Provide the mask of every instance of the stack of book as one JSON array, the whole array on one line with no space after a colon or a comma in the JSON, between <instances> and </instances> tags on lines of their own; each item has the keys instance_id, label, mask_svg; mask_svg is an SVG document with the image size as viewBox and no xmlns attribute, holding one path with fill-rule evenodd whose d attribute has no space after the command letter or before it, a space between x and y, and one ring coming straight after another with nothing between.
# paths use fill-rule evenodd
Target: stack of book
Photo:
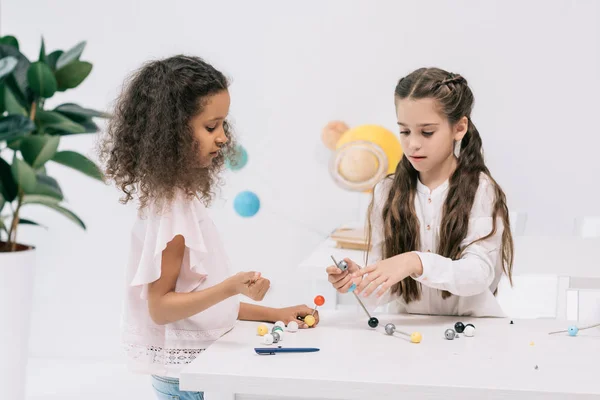
<instances>
[{"instance_id":1,"label":"stack of book","mask_svg":"<svg viewBox=\"0 0 600 400\"><path fill-rule=\"evenodd\" d=\"M368 247L368 242L366 232L367 231L363 228L342 227L335 230L330 236L331 239L335 241L338 248L348 249L365 251L370 250Z\"/></svg>"}]
</instances>

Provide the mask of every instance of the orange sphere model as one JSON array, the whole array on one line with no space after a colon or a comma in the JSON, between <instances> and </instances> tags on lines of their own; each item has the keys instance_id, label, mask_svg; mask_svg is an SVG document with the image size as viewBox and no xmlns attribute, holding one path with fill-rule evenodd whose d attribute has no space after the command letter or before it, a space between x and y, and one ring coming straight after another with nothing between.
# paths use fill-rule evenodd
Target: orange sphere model
<instances>
[{"instance_id":1,"label":"orange sphere model","mask_svg":"<svg viewBox=\"0 0 600 400\"><path fill-rule=\"evenodd\" d=\"M324 305L325 301L324 297L320 295L319 295L315 297L314 302L317 306L320 306Z\"/></svg>"},{"instance_id":2,"label":"orange sphere model","mask_svg":"<svg viewBox=\"0 0 600 400\"><path fill-rule=\"evenodd\" d=\"M341 121L331 121L323 128L321 138L324 145L330 150L335 150L336 144L342 135L349 129L348 125Z\"/></svg>"}]
</instances>

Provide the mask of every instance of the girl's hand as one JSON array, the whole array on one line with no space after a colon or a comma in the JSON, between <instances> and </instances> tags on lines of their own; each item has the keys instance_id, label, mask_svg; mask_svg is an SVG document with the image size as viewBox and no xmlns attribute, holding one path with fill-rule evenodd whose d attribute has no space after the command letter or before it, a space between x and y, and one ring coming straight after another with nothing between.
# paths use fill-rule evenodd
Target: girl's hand
<instances>
[{"instance_id":1,"label":"girl's hand","mask_svg":"<svg viewBox=\"0 0 600 400\"><path fill-rule=\"evenodd\" d=\"M326 268L326 271L328 275L328 280L337 291L341 293L347 293L349 289L353 283L351 274L360 270L359 266L354 262L346 257L344 260L348 265L348 269L345 271L340 270L337 266L333 265Z\"/></svg>"},{"instance_id":2,"label":"girl's hand","mask_svg":"<svg viewBox=\"0 0 600 400\"><path fill-rule=\"evenodd\" d=\"M268 279L261 277L261 273L252 271L253 272L239 272L228 279L233 286L235 293L244 295L255 301L262 301L270 286L270 282Z\"/></svg>"},{"instance_id":3,"label":"girl's hand","mask_svg":"<svg viewBox=\"0 0 600 400\"><path fill-rule=\"evenodd\" d=\"M276 308L275 321L283 321L286 325L291 321L296 321L301 329L309 328L308 325L298 318L299 317L303 318L307 315L312 314L313 310L309 307L305 305L298 305L290 307L277 309ZM313 315L315 319L315 324L312 326L314 327L318 324L319 320L319 315L317 310Z\"/></svg>"},{"instance_id":4,"label":"girl's hand","mask_svg":"<svg viewBox=\"0 0 600 400\"><path fill-rule=\"evenodd\" d=\"M354 283L358 286L355 291L358 294L364 291L363 296L367 297L379 287L377 293L377 297L381 297L388 289L408 276L414 274L418 275L422 274L422 265L419 256L413 252L408 252L378 262L352 274Z\"/></svg>"}]
</instances>

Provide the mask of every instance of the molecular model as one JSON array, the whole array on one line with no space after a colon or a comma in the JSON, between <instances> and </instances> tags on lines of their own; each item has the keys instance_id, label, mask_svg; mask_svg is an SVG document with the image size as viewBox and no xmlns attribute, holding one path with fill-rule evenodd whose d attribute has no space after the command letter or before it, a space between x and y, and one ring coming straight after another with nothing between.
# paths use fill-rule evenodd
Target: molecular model
<instances>
[{"instance_id":1,"label":"molecular model","mask_svg":"<svg viewBox=\"0 0 600 400\"><path fill-rule=\"evenodd\" d=\"M569 326L567 330L564 330L552 332L548 333L551 335L553 334L564 333L568 333L570 337L571 336L577 336L577 335L579 331L593 328L598 327L600 326L600 322L599 324L596 324L588 326L582 327L580 328L574 325Z\"/></svg>"},{"instance_id":2,"label":"molecular model","mask_svg":"<svg viewBox=\"0 0 600 400\"><path fill-rule=\"evenodd\" d=\"M379 321L376 317L372 317L366 308L361 300L356 294L353 290L357 287L353 284L349 290L353 293L356 299L369 318L368 323L369 327L374 328L378 327ZM332 255L331 258L336 266L343 271L347 271L348 267L347 263L343 260L338 263Z\"/></svg>"},{"instance_id":3,"label":"molecular model","mask_svg":"<svg viewBox=\"0 0 600 400\"><path fill-rule=\"evenodd\" d=\"M396 329L395 325L391 323L389 323L385 325L385 330L386 334L390 335L394 335L394 333L398 333L409 337L411 342L414 343L420 343L422 339L422 335L418 332L414 332L410 334L407 333Z\"/></svg>"},{"instance_id":4,"label":"molecular model","mask_svg":"<svg viewBox=\"0 0 600 400\"><path fill-rule=\"evenodd\" d=\"M287 325L282 321L276 321L270 333L268 327L264 324L259 325L257 329L257 334L263 338L263 344L275 344L283 341L284 331L287 328L287 331L293 333L298 331L299 326L297 321L289 321ZM314 314L319 306L324 305L325 299L323 296L319 295L314 298L315 306L311 314L307 315L303 318L299 316L297 318L305 323L310 327L314 325L316 321Z\"/></svg>"},{"instance_id":5,"label":"molecular model","mask_svg":"<svg viewBox=\"0 0 600 400\"><path fill-rule=\"evenodd\" d=\"M473 324L466 324L466 325L459 321L454 325L454 329L450 328L446 329L444 333L444 337L448 340L452 340L460 336L457 334L463 333L467 337L473 337L475 333L475 328Z\"/></svg>"},{"instance_id":6,"label":"molecular model","mask_svg":"<svg viewBox=\"0 0 600 400\"><path fill-rule=\"evenodd\" d=\"M277 321L274 325L270 333L269 332L267 326L263 324L259 325L257 331L258 335L263 337L263 344L272 344L277 343L283 340L285 324L281 321ZM298 325L296 321L291 321L288 325L288 331L293 332L297 331Z\"/></svg>"},{"instance_id":7,"label":"molecular model","mask_svg":"<svg viewBox=\"0 0 600 400\"><path fill-rule=\"evenodd\" d=\"M316 321L314 317L314 313L316 312L318 306L320 306L324 305L325 301L324 297L320 295L319 295L314 298L314 300L315 306L311 314L307 315L303 318L299 316L298 319L304 321L310 328L314 325Z\"/></svg>"}]
</instances>

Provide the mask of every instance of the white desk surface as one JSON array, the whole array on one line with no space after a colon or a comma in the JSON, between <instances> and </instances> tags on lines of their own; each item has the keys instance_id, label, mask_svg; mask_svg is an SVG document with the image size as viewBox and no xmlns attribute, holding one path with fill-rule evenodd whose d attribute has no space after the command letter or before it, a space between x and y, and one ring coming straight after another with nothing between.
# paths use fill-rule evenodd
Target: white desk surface
<instances>
[{"instance_id":1,"label":"white desk surface","mask_svg":"<svg viewBox=\"0 0 600 400\"><path fill-rule=\"evenodd\" d=\"M182 390L204 390L208 400L211 393L236 393L235 399L300 398L323 399L353 399L368 400L396 398L413 399L505 399L515 395L520 399L600 399L599 365L600 361L600 328L582 331L574 338L566 334L548 335L549 331L566 329L565 323L553 320L515 320L513 325L506 319L485 319L453 317L378 315L380 326L374 330L368 327L366 315L354 312L325 311L317 328L286 334L279 345L289 347L319 347L320 352L267 355L256 355L253 347L266 347L256 332L258 322L239 322L234 329L216 342L183 371L180 381ZM475 324L476 336L446 340L443 332L458 320ZM420 344L412 344L405 336L384 334L384 327L389 321L406 332L419 331L424 337Z\"/></svg>"}]
</instances>

